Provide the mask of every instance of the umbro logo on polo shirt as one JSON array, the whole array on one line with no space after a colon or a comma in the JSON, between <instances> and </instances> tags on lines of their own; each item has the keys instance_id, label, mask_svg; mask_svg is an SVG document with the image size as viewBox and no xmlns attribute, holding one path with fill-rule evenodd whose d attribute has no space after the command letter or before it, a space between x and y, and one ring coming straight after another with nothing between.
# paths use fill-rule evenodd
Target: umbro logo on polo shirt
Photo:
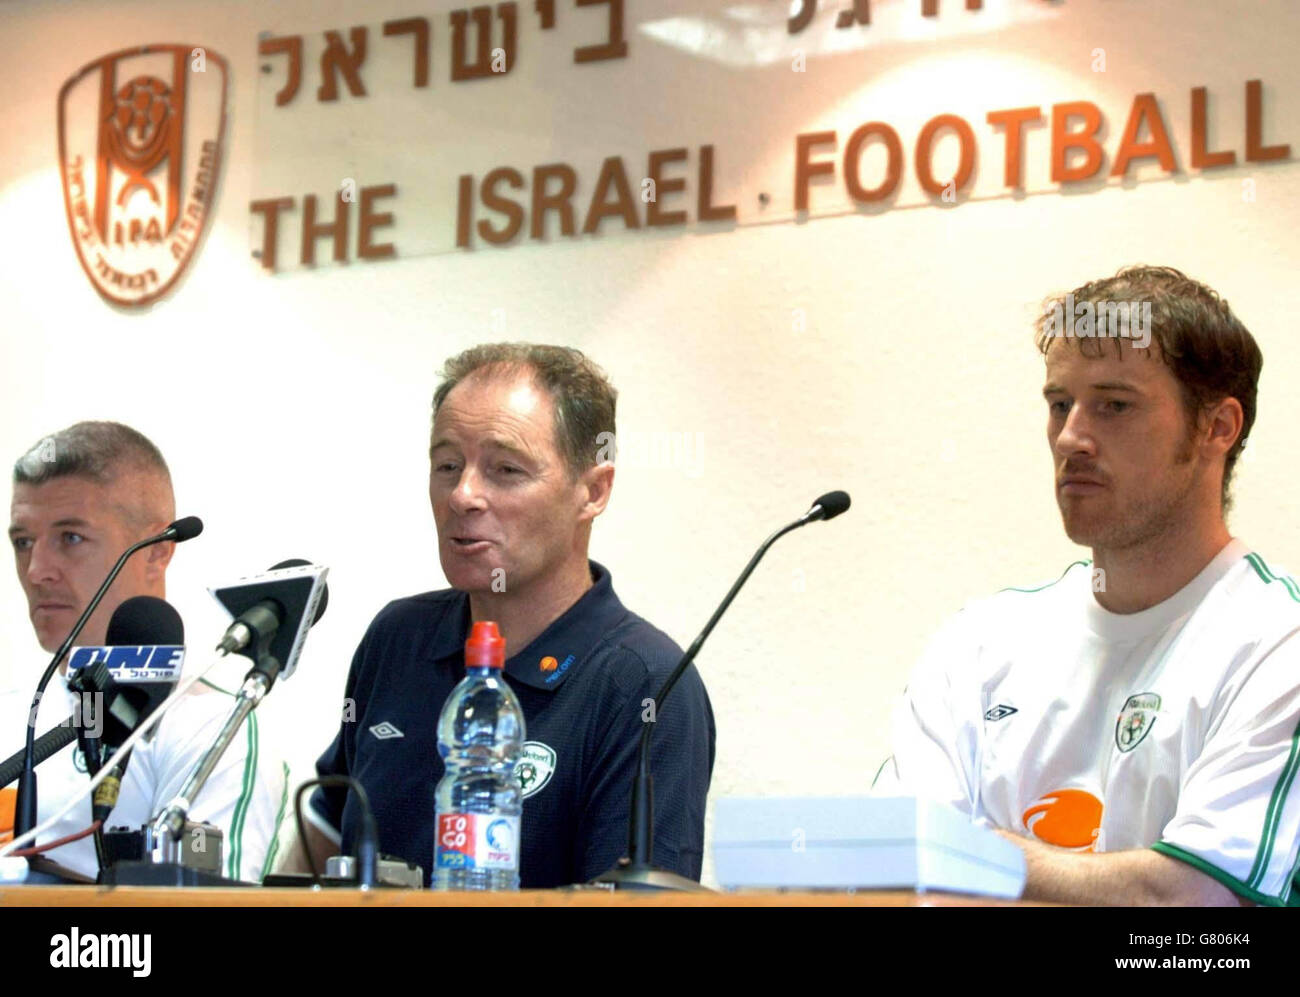
<instances>
[{"instance_id":1,"label":"umbro logo on polo shirt","mask_svg":"<svg viewBox=\"0 0 1300 997\"><path fill-rule=\"evenodd\" d=\"M381 740L404 737L404 733L388 721L384 721L368 728L372 735Z\"/></svg>"},{"instance_id":2,"label":"umbro logo on polo shirt","mask_svg":"<svg viewBox=\"0 0 1300 997\"><path fill-rule=\"evenodd\" d=\"M1004 704L998 704L985 712L984 719L991 722L998 721L1018 712L1017 708Z\"/></svg>"}]
</instances>

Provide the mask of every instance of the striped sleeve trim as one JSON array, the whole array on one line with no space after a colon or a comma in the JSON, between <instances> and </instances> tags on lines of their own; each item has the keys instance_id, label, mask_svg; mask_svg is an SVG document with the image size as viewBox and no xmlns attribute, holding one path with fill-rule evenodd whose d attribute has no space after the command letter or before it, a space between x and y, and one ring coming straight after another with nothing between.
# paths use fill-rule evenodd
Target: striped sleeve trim
<instances>
[{"instance_id":1,"label":"striped sleeve trim","mask_svg":"<svg viewBox=\"0 0 1300 997\"><path fill-rule=\"evenodd\" d=\"M1283 897L1288 906L1300 907L1300 850L1298 850L1297 859L1286 882Z\"/></svg>"},{"instance_id":2,"label":"striped sleeve trim","mask_svg":"<svg viewBox=\"0 0 1300 997\"><path fill-rule=\"evenodd\" d=\"M1298 725L1291 738L1289 754L1272 792L1266 813L1262 839L1247 882L1250 887L1258 889L1268 874L1272 861L1280 825L1300 763L1300 725Z\"/></svg>"},{"instance_id":3,"label":"striped sleeve trim","mask_svg":"<svg viewBox=\"0 0 1300 997\"><path fill-rule=\"evenodd\" d=\"M259 739L256 713L250 713L246 720L247 736L247 749L244 768L241 794L236 803L231 823L230 846L228 857L228 878L238 880L242 866L243 852L242 836L252 799L258 760Z\"/></svg>"},{"instance_id":4,"label":"striped sleeve trim","mask_svg":"<svg viewBox=\"0 0 1300 997\"><path fill-rule=\"evenodd\" d=\"M1259 554L1253 552L1246 555L1246 559L1251 565L1264 583L1269 584L1276 581L1282 584L1293 600L1300 602L1300 585L1291 576L1278 576L1272 572Z\"/></svg>"},{"instance_id":5,"label":"striped sleeve trim","mask_svg":"<svg viewBox=\"0 0 1300 997\"><path fill-rule=\"evenodd\" d=\"M261 879L265 879L274 867L274 863L279 851L279 836L283 820L287 807L290 779L290 769L287 763L282 762L282 768L283 784L281 801L277 815L269 849L261 873Z\"/></svg>"},{"instance_id":6,"label":"striped sleeve trim","mask_svg":"<svg viewBox=\"0 0 1300 997\"><path fill-rule=\"evenodd\" d=\"M1292 735L1289 754L1272 792L1266 813L1261 842L1248 878L1248 885L1257 889L1268 875L1274 859L1278 833L1300 765L1300 725ZM1300 603L1300 585L1293 577L1275 574L1257 552L1246 554L1246 559L1264 584L1280 583L1292 600ZM1296 876L1300 874L1300 858L1297 858L1297 868L1292 870L1283 885L1283 897L1290 897Z\"/></svg>"},{"instance_id":7,"label":"striped sleeve trim","mask_svg":"<svg viewBox=\"0 0 1300 997\"><path fill-rule=\"evenodd\" d=\"M260 737L256 713L249 713L245 724L247 748L241 783L241 792L236 802L232 817L227 847L226 875L228 879L239 880L243 861L243 834L254 793L259 754ZM236 694L219 686L205 678L200 678L199 683L234 699ZM277 830L279 819L283 816L284 804L282 800L280 817L277 818ZM274 851L275 843L274 838L270 847Z\"/></svg>"},{"instance_id":8,"label":"striped sleeve trim","mask_svg":"<svg viewBox=\"0 0 1300 997\"><path fill-rule=\"evenodd\" d=\"M1228 873L1197 855L1168 842L1160 841L1152 845L1152 850L1171 858L1184 862L1223 885L1234 893L1259 905L1279 907L1287 904L1281 897L1267 895L1245 884Z\"/></svg>"}]
</instances>

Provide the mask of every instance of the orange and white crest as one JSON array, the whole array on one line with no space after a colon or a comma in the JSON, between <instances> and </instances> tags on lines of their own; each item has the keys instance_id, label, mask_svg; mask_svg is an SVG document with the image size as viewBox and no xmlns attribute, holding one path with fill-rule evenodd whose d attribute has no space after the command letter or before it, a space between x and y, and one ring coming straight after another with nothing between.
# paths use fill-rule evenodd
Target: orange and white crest
<instances>
[{"instance_id":1,"label":"orange and white crest","mask_svg":"<svg viewBox=\"0 0 1300 997\"><path fill-rule=\"evenodd\" d=\"M64 84L59 94L59 139L60 167L70 232L83 269L104 299L129 308L149 304L167 292L191 262L208 222L221 165L226 114L227 66L224 58L200 46L155 43L113 53L88 64Z\"/></svg>"}]
</instances>

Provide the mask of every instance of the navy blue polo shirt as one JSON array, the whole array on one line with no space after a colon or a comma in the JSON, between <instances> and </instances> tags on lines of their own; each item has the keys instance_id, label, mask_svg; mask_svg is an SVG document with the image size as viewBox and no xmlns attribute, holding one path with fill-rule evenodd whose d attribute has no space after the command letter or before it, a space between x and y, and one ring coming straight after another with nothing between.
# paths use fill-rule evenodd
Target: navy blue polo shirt
<instances>
[{"instance_id":1,"label":"navy blue polo shirt","mask_svg":"<svg viewBox=\"0 0 1300 997\"><path fill-rule=\"evenodd\" d=\"M612 867L627 850L627 821L643 713L683 653L668 636L620 604L605 568L589 561L594 586L525 648L507 647L506 678L521 703L528 738L517 772L524 789L520 875L523 888L545 888L584 882ZM434 849L435 787L445 770L436 743L436 723L447 696L464 675L464 647L471 625L468 595L454 589L396 600L385 607L370 625L354 656L346 685L344 721L333 742L316 763L318 774L350 774L365 787L378 825L381 852L419 864L430 882ZM693 664L682 676L658 714L651 752L655 813L654 864L698 880L702 864L705 804L715 754L715 719L702 681ZM354 853L359 811L355 794L346 789L317 788L310 800L314 814L341 835L343 854Z\"/></svg>"}]
</instances>

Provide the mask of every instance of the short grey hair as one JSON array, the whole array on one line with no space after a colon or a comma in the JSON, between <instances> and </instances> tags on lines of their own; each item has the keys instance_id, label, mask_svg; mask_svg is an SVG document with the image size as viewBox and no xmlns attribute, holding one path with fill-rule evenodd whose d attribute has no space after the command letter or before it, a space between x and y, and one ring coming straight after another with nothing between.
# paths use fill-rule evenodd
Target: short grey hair
<instances>
[{"instance_id":1,"label":"short grey hair","mask_svg":"<svg viewBox=\"0 0 1300 997\"><path fill-rule=\"evenodd\" d=\"M13 484L39 485L56 478L71 476L87 478L102 484L110 483L123 471L144 471L156 474L171 488L170 472L160 450L140 432L123 424L105 421L82 421L41 439L16 461L13 468Z\"/></svg>"},{"instance_id":2,"label":"short grey hair","mask_svg":"<svg viewBox=\"0 0 1300 997\"><path fill-rule=\"evenodd\" d=\"M614 439L617 392L604 372L580 351L574 348L530 343L494 343L475 346L447 360L433 399L433 417L451 391L463 380L479 371L506 374L528 371L538 386L548 390L554 401L554 423L557 448L563 456L570 472L574 476L596 465L603 441Z\"/></svg>"}]
</instances>

